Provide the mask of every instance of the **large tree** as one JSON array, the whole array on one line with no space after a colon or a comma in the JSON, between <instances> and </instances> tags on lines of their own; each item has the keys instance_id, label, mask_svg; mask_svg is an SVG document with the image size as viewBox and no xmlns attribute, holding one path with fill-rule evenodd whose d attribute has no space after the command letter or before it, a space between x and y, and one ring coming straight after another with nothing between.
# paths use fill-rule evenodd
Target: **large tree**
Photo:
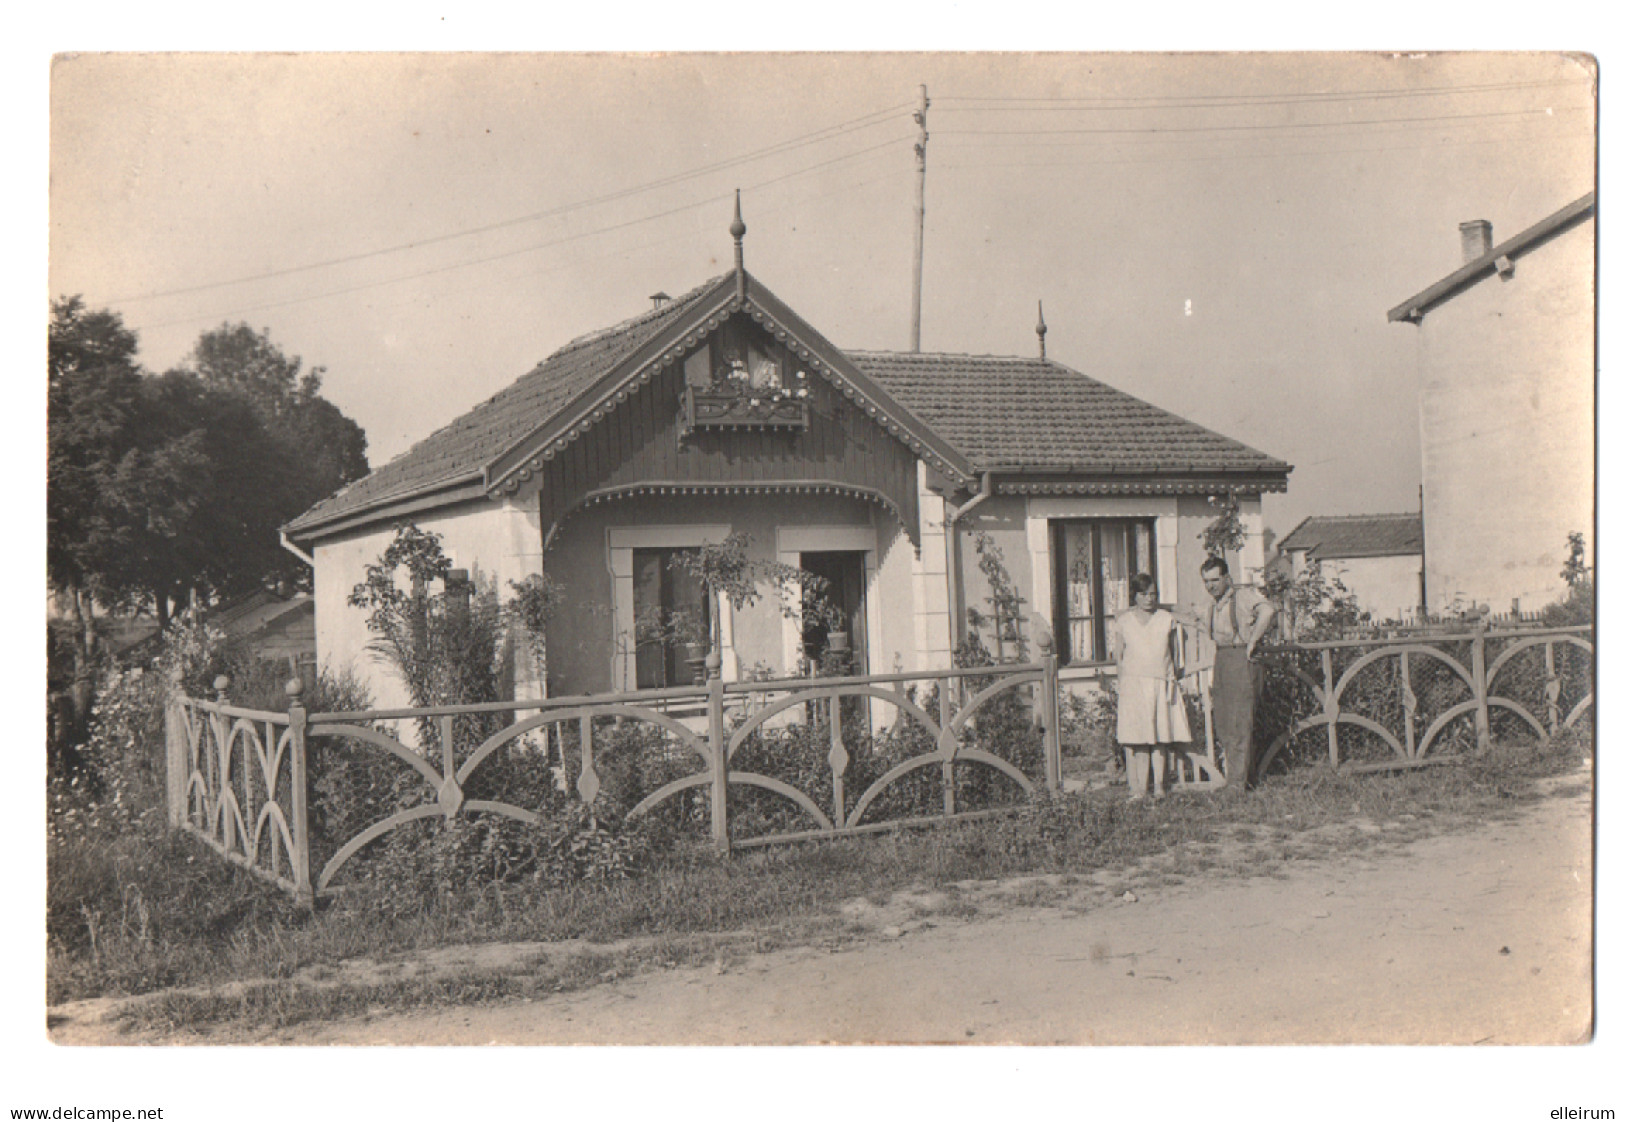
<instances>
[{"instance_id":1,"label":"large tree","mask_svg":"<svg viewBox=\"0 0 1625 1122\"><path fill-rule=\"evenodd\" d=\"M291 555L277 548L276 528L337 489L367 474L366 439L361 427L320 394L324 366L302 371L302 358L285 354L265 330L257 331L241 321L202 333L184 364L166 378L190 377L208 393L245 402L259 419L270 445L254 450L260 473L259 484L223 473L219 481L222 510L229 506L241 528L224 519L215 528L217 546L229 545L235 534L240 545L232 551L214 550L214 557L236 559L230 571L211 572L217 587L234 589L246 582L277 580L307 586L310 573ZM247 493L237 490L246 481Z\"/></svg>"},{"instance_id":2,"label":"large tree","mask_svg":"<svg viewBox=\"0 0 1625 1122\"><path fill-rule=\"evenodd\" d=\"M52 302L48 338L47 560L49 584L68 601L76 622L73 699L76 719L81 722L89 705L95 644L94 605L110 606L126 598L140 583L139 566L132 551L134 531L124 490L137 477L144 397L141 370L136 361L137 339L114 312L88 310L78 296Z\"/></svg>"},{"instance_id":3,"label":"large tree","mask_svg":"<svg viewBox=\"0 0 1625 1122\"><path fill-rule=\"evenodd\" d=\"M287 355L270 337L268 330L256 331L242 322L220 326L201 335L183 368L193 373L211 387L236 391L248 399L274 436L297 449L304 472L298 483L303 492L300 510L368 472L364 431L320 394L325 367L316 366L301 374L302 358Z\"/></svg>"},{"instance_id":4,"label":"large tree","mask_svg":"<svg viewBox=\"0 0 1625 1122\"><path fill-rule=\"evenodd\" d=\"M114 312L87 310L79 297L53 302L50 338L49 580L82 610L85 656L93 646L89 606L148 608L162 624L195 594L207 600L278 580L307 581L308 571L279 546L278 527L322 497L366 473L365 436L356 424L320 395L321 367L301 375L301 359L287 357L268 337L241 324L204 333L185 365L160 377L145 376L136 360L137 340Z\"/></svg>"}]
</instances>

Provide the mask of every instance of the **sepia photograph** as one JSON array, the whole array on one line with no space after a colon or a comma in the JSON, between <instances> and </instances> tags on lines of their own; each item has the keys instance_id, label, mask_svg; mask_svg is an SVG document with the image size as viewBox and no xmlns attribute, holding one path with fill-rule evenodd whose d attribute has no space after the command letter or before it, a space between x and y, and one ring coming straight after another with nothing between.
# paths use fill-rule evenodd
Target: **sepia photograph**
<instances>
[{"instance_id":1,"label":"sepia photograph","mask_svg":"<svg viewBox=\"0 0 1625 1122\"><path fill-rule=\"evenodd\" d=\"M59 51L49 57L44 948L24 906L29 1035L67 1063L181 1063L199 1048L328 1059L449 1046L688 1046L653 1070L740 1062L737 1046L874 1046L930 1064L1077 1064L1104 1080L1121 1056L1144 1081L1190 1057L1209 1081L1310 1056L1466 1057L1488 1072L1507 1045L1594 1056L1597 1035L1598 57L1579 51ZM1613 1104L1552 1080L1524 1085L1514 1117L1612 1117Z\"/></svg>"}]
</instances>

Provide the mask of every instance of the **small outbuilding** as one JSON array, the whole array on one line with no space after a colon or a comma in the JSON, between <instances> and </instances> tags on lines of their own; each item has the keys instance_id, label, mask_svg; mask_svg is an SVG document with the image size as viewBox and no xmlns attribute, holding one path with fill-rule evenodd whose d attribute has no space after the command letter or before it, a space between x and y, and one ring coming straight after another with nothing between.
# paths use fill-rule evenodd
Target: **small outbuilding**
<instances>
[{"instance_id":1,"label":"small outbuilding","mask_svg":"<svg viewBox=\"0 0 1625 1122\"><path fill-rule=\"evenodd\" d=\"M1414 620L1424 613L1426 601L1423 580L1423 521L1421 513L1332 516L1308 516L1279 543L1279 552L1290 560L1293 578L1302 575L1311 562L1319 562L1324 576L1338 578L1376 622Z\"/></svg>"}]
</instances>

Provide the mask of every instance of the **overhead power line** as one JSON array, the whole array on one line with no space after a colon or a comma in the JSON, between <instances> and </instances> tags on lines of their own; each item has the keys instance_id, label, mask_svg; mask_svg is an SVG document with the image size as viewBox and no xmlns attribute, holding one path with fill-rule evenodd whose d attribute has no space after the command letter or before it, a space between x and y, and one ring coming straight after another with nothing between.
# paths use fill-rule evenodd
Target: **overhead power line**
<instances>
[{"instance_id":1,"label":"overhead power line","mask_svg":"<svg viewBox=\"0 0 1625 1122\"><path fill-rule=\"evenodd\" d=\"M1379 145L1279 151L1215 152L1187 155L1148 155L1103 160L1097 156L1068 160L1030 160L937 162L934 166L942 170L989 170L1011 168L1094 168L1106 166L1208 162L1236 160L1298 158L1337 155L1440 150L1440 143L1408 145ZM1582 140L1595 135L1589 132L1573 132L1541 136L1535 141L1519 138L1503 137L1455 141L1452 148L1574 140ZM1014 145L1045 151L1054 151L1067 145Z\"/></svg>"},{"instance_id":2,"label":"overhead power line","mask_svg":"<svg viewBox=\"0 0 1625 1122\"><path fill-rule=\"evenodd\" d=\"M373 288L402 283L514 257L655 221L732 199L732 192L726 192L648 215L567 235L505 251L396 276L340 288L203 315L183 317L154 323L134 325L139 330L150 330L222 317L223 318L360 292ZM743 190L757 190L877 151L911 141L913 137L899 137L747 185Z\"/></svg>"},{"instance_id":3,"label":"overhead power line","mask_svg":"<svg viewBox=\"0 0 1625 1122\"><path fill-rule=\"evenodd\" d=\"M806 146L879 125L906 115L909 105L904 104L880 110L733 157L602 195L494 223L341 256L234 278L110 299L108 303L127 304L267 280L369 259L505 229L624 199Z\"/></svg>"},{"instance_id":4,"label":"overhead power line","mask_svg":"<svg viewBox=\"0 0 1625 1122\"><path fill-rule=\"evenodd\" d=\"M943 105L942 112L1042 111L1240 107L1370 100L1386 100L1573 86L1592 86L1589 79L1553 79L1548 81L1425 87L1402 89L1389 88L1357 91L1322 91L1302 93L1226 94L1206 95L1156 95L1105 97L988 97L943 95L936 100L943 102L981 102L987 105Z\"/></svg>"},{"instance_id":5,"label":"overhead power line","mask_svg":"<svg viewBox=\"0 0 1625 1122\"><path fill-rule=\"evenodd\" d=\"M1138 135L1225 132L1256 132L1413 124L1548 115L1553 111L1545 109L1530 109L1485 113L1298 123L1168 126L1032 129L953 129L936 131L936 136L1049 136L1078 135Z\"/></svg>"}]
</instances>

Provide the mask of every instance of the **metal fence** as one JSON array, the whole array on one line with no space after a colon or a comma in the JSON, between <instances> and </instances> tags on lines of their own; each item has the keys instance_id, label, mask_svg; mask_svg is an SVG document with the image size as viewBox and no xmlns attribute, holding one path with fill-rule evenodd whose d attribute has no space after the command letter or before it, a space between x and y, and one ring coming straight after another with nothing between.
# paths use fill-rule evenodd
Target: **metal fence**
<instances>
[{"instance_id":1,"label":"metal fence","mask_svg":"<svg viewBox=\"0 0 1625 1122\"><path fill-rule=\"evenodd\" d=\"M911 824L995 813L1061 788L1059 677L1056 660L931 672L727 683L617 694L430 708L309 713L295 679L286 714L227 705L225 679L217 680L215 702L176 696L166 719L170 823L307 902L336 890L371 844L414 823L488 814L538 826L575 810L650 819L670 835L707 840L720 851L809 838L854 835ZM1266 678L1255 740L1266 746L1258 773L1307 763L1354 771L1413 767L1482 750L1495 738L1531 734L1543 740L1583 719L1593 705L1593 644L1589 628L1444 633L1395 639L1305 643L1265 649ZM1197 721L1206 726L1206 755L1195 745L1179 754L1178 780L1196 788L1223 786L1204 689Z\"/></svg>"},{"instance_id":2,"label":"metal fence","mask_svg":"<svg viewBox=\"0 0 1625 1122\"><path fill-rule=\"evenodd\" d=\"M1302 643L1263 650L1266 672L1257 739L1267 746L1260 760L1261 776L1273 766L1321 762L1342 770L1383 770L1418 766L1487 748L1493 739L1529 734L1542 741L1583 719L1594 704L1594 648L1590 627L1439 632L1395 638Z\"/></svg>"},{"instance_id":3,"label":"metal fence","mask_svg":"<svg viewBox=\"0 0 1625 1122\"><path fill-rule=\"evenodd\" d=\"M323 713L306 712L299 681L289 683L290 709L283 714L232 707L223 700L229 681L217 680L218 701L176 697L168 710L169 822L200 837L218 852L309 902L334 890L368 845L417 821L493 814L534 825L569 805L661 819L667 828L708 838L718 849L863 833L925 821L976 816L1026 802L1041 789L1061 790L1057 660L908 674L728 683L715 679L700 687L490 704Z\"/></svg>"}]
</instances>

